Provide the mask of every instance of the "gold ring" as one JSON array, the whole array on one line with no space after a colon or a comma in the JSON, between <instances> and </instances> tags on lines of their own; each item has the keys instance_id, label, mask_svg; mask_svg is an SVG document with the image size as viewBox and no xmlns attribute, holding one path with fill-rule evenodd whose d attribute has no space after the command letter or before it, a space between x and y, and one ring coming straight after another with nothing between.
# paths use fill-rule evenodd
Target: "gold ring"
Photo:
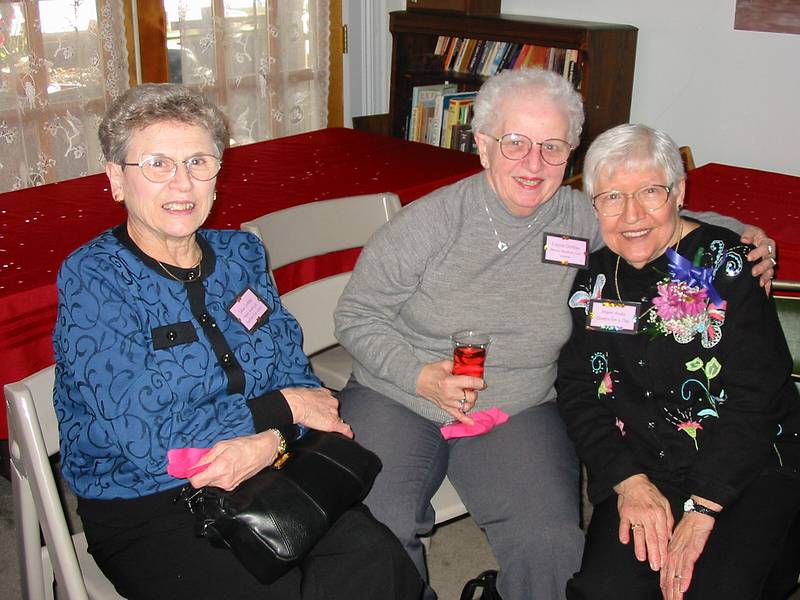
<instances>
[{"instance_id":1,"label":"gold ring","mask_svg":"<svg viewBox=\"0 0 800 600\"><path fill-rule=\"evenodd\" d=\"M677 579L681 579L682 577L682 575L678 574L673 576L675 577L673 578Z\"/></svg>"},{"instance_id":2,"label":"gold ring","mask_svg":"<svg viewBox=\"0 0 800 600\"><path fill-rule=\"evenodd\" d=\"M631 525L631 529L635 529L643 527L643 524L641 523L635 523Z\"/></svg>"}]
</instances>

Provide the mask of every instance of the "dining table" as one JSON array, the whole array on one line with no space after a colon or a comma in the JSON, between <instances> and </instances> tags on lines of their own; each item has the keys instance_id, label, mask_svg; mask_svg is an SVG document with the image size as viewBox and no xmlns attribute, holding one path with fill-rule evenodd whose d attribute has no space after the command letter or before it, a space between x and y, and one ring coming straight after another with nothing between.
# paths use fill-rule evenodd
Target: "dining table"
<instances>
[{"instance_id":1,"label":"dining table","mask_svg":"<svg viewBox=\"0 0 800 600\"><path fill-rule=\"evenodd\" d=\"M295 205L346 196L387 192L396 193L404 205L438 188L482 170L477 156L383 135L346 128L329 128L226 149L217 181L215 204L204 227L222 229L239 229L242 222ZM125 209L113 201L105 173L100 173L56 183L0 194L0 386L17 381L53 363L52 335L57 309L56 279L59 266L70 253L104 231L125 221ZM360 249L352 249L289 265L274 272L276 282L281 294L310 281L352 269ZM0 408L0 440L8 439L5 403Z\"/></svg>"},{"instance_id":2,"label":"dining table","mask_svg":"<svg viewBox=\"0 0 800 600\"><path fill-rule=\"evenodd\" d=\"M776 279L800 282L800 177L792 175L717 163L709 163L688 172L685 202L686 208L695 211L712 211L737 218L741 222L759 226L776 241L777 257Z\"/></svg>"},{"instance_id":3,"label":"dining table","mask_svg":"<svg viewBox=\"0 0 800 600\"><path fill-rule=\"evenodd\" d=\"M438 188L478 172L482 168L476 155L348 128L330 128L226 149L217 183L217 199L204 227L233 229L258 216L300 204L351 195L395 192L403 206ZM124 209L112 200L106 175L101 173L0 195L0 385L19 380L53 363L52 334L57 309L56 277L59 266L68 254L97 235L126 220ZM800 177L710 162L687 173L686 208L716 211L762 227L777 243L779 278L800 281ZM281 294L305 283L352 269L360 249L352 249L285 266L273 273ZM0 441L8 438L4 403L0 409Z\"/></svg>"}]
</instances>

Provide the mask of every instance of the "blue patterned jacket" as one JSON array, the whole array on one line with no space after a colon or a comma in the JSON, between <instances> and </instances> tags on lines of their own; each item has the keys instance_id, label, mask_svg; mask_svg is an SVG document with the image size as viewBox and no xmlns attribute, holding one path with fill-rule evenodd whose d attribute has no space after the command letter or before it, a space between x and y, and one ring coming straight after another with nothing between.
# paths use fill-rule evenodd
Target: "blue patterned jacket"
<instances>
[{"instance_id":1,"label":"blue patterned jacket","mask_svg":"<svg viewBox=\"0 0 800 600\"><path fill-rule=\"evenodd\" d=\"M197 237L203 251L200 278L184 284L169 277L158 263L137 249L123 225L106 232L68 256L58 275L59 304L54 339L56 362L55 404L60 426L62 468L66 480L80 497L97 499L134 498L173 488L185 483L166 474L168 448L209 447L218 441L291 424L291 412L279 389L292 386L319 387L303 352L300 327L282 306L268 275L264 247L256 237L240 231L199 230ZM250 332L228 311L238 295L250 287L270 308L268 320Z\"/></svg>"}]
</instances>

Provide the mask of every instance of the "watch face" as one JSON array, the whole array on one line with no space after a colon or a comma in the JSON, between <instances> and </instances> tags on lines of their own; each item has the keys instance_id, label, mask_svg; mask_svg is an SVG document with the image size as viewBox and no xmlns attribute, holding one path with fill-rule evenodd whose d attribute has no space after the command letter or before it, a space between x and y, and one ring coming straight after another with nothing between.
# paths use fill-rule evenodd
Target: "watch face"
<instances>
[{"instance_id":1,"label":"watch face","mask_svg":"<svg viewBox=\"0 0 800 600\"><path fill-rule=\"evenodd\" d=\"M684 509L684 512L688 512L693 511L695 507L694 502L691 498L685 501L683 509Z\"/></svg>"}]
</instances>

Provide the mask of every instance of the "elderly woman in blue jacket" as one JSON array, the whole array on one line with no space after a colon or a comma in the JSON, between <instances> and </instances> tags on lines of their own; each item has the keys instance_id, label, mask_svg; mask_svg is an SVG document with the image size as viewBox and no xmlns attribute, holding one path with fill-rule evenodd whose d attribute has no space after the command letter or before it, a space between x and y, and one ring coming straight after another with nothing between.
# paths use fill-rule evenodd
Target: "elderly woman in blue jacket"
<instances>
[{"instance_id":1,"label":"elderly woman in blue jacket","mask_svg":"<svg viewBox=\"0 0 800 600\"><path fill-rule=\"evenodd\" d=\"M91 555L124 597L137 598L416 598L422 583L396 539L361 506L349 511L337 522L301 566L267 587L257 582L229 552L220 552L194 534L194 517L172 501L185 481L167 473L167 450L179 448L211 448L195 466L189 481L194 487L214 486L229 490L272 463L297 425L353 436L349 426L339 418L337 400L317 381L302 351L299 325L283 308L268 275L264 249L258 238L240 231L201 230L215 199L215 180L228 139L227 123L218 109L193 90L172 84L147 84L129 90L113 104L99 126L112 197L127 208L128 220L76 250L64 263L58 275L59 313L54 338L56 365L55 405L59 419L64 477L75 492Z\"/></svg>"}]
</instances>

